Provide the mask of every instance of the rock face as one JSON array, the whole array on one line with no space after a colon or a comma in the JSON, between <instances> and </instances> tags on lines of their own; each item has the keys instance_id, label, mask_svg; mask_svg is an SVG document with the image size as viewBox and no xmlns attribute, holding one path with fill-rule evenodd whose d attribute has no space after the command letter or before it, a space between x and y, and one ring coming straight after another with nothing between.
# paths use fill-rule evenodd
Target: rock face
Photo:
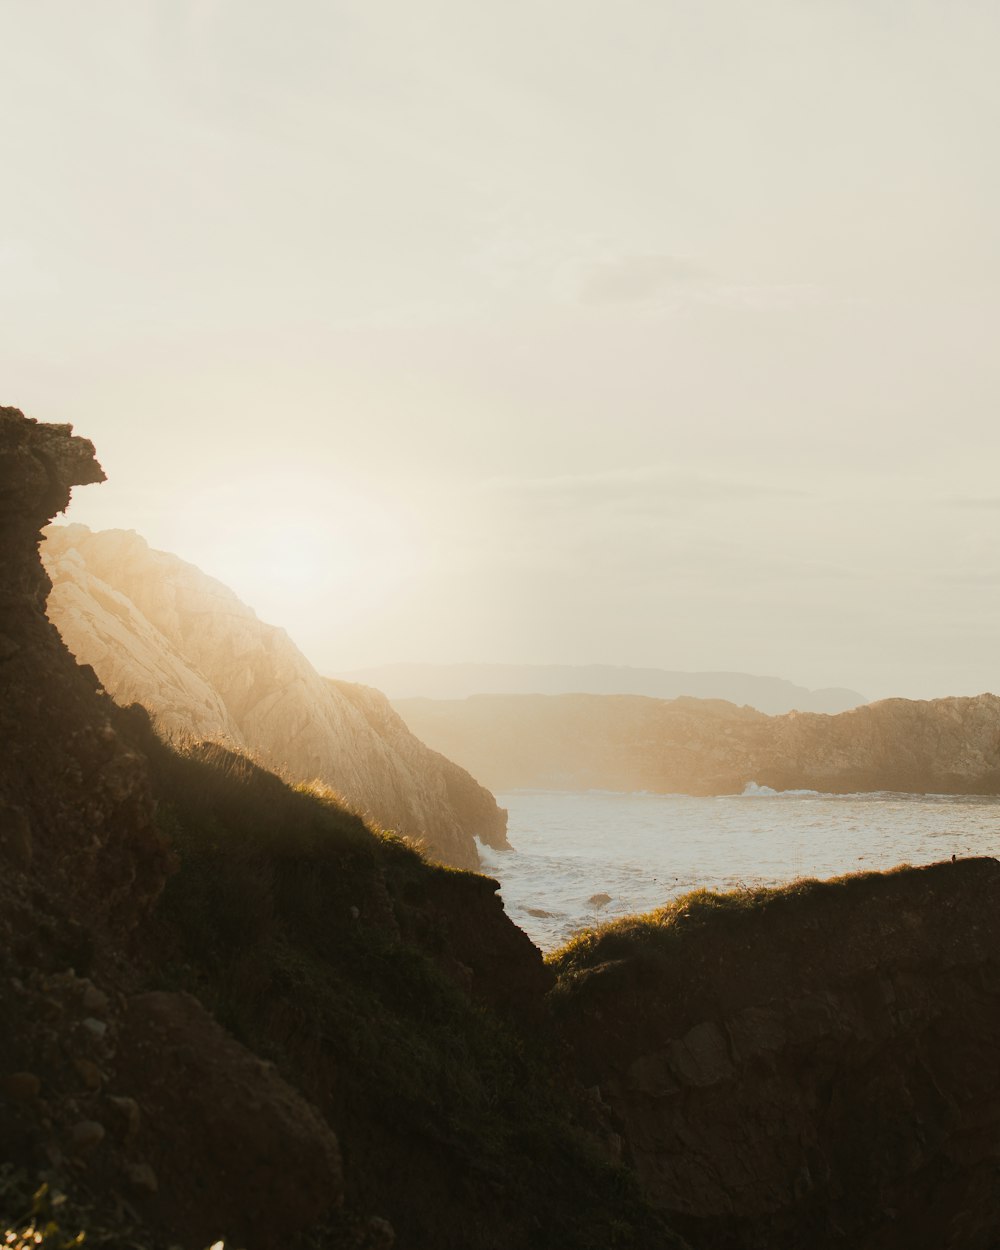
<instances>
[{"instance_id":1,"label":"rock face","mask_svg":"<svg viewBox=\"0 0 1000 1250\"><path fill-rule=\"evenodd\" d=\"M627 937L613 928L585 952L563 956L559 1014L582 1077L613 1111L646 1195L702 1250L797 1250L801 1247L861 1250L992 1250L1000 1227L1000 1196L994 1180L1000 1159L1000 865L994 860L972 860L794 887L722 908L696 896Z\"/></svg>"},{"instance_id":2,"label":"rock face","mask_svg":"<svg viewBox=\"0 0 1000 1250\"><path fill-rule=\"evenodd\" d=\"M225 586L172 555L153 550L133 531L93 532L78 525L49 528L42 553L54 585L47 610L71 652L95 670L104 687L120 704L143 703L165 734L218 740L243 750L294 781L323 781L369 819L423 843L431 855L458 867L478 867L475 836L492 846L506 848L506 815L489 793L460 768L419 742L377 691L326 680L316 672L283 630L264 623Z\"/></svg>"},{"instance_id":3,"label":"rock face","mask_svg":"<svg viewBox=\"0 0 1000 1250\"><path fill-rule=\"evenodd\" d=\"M741 793L750 782L776 789L807 789L844 793L885 790L930 793L1000 793L1000 697L987 695L920 701L888 699L832 716L797 712L775 717L723 702L682 698L668 701L622 696L479 696L461 701L405 700L395 706L418 737L470 769L494 790L521 788L606 789L701 795Z\"/></svg>"},{"instance_id":4,"label":"rock face","mask_svg":"<svg viewBox=\"0 0 1000 1250\"><path fill-rule=\"evenodd\" d=\"M99 698L93 674L76 666L44 614L50 583L37 554L42 524L68 504L71 486L105 479L90 442L72 436L70 426L37 424L10 407L0 410L0 740L3 756L0 781L0 880L13 893L30 874L36 889L43 883L53 904L86 920L90 928L113 921L118 927L131 927L158 894L166 875L166 851L152 824L153 805L144 763L112 725L110 700Z\"/></svg>"},{"instance_id":5,"label":"rock face","mask_svg":"<svg viewBox=\"0 0 1000 1250\"><path fill-rule=\"evenodd\" d=\"M100 479L90 444L6 409L0 415L0 603L4 642L0 679L0 1215L9 1242L41 1179L65 1197L45 1238L67 1243L81 1227L94 1245L203 1246L218 1238L254 1250L299 1244L349 1250L387 1250L396 1242L416 1250L495 1250L499 1246L684 1250L683 1243L599 1151L600 1120L552 1059L540 1030L553 975L527 937L506 918L494 880L428 862L400 837L378 835L347 809L310 788L292 788L245 756L211 743L176 750L157 736L141 707L119 707L73 659L42 611L48 582L38 557L39 526L67 501L71 483ZM378 695L354 691L347 706L368 733L373 723L405 746L408 738Z\"/></svg>"},{"instance_id":6,"label":"rock face","mask_svg":"<svg viewBox=\"0 0 1000 1250\"><path fill-rule=\"evenodd\" d=\"M71 486L104 480L91 444L64 426L38 424L12 408L0 408L0 1019L0 1163L37 1177L42 1168L61 1178L86 1174L99 1193L123 1195L147 1214L158 1201L172 1212L165 1222L177 1229L211 1202L228 1226L246 1229L246 1219L225 1196L240 1197L233 1169L270 1180L266 1160L296 1159L274 1201L247 1231L246 1245L268 1250L339 1201L343 1189L334 1135L278 1075L260 1076L260 1062L215 1024L193 999L162 994L172 1011L125 992L139 973L124 952L134 950L168 878L173 859L155 822L149 763L138 747L131 719L99 690L94 673L77 665L43 611L50 584L39 557L40 528L69 502ZM157 1104L154 1072L167 1070L174 1085ZM144 1133L156 1147L160 1175L143 1155ZM256 1114L251 1133L245 1104L251 1072ZM154 1031L155 1065L135 1048ZM197 1126L199 1152L192 1154L191 1136Z\"/></svg>"},{"instance_id":7,"label":"rock face","mask_svg":"<svg viewBox=\"0 0 1000 1250\"><path fill-rule=\"evenodd\" d=\"M126 1117L133 1106L137 1112L125 1126L133 1154L156 1180L156 1197L146 1200L151 1215L187 1235L195 1245L206 1234L282 1245L289 1210L306 1226L316 1221L344 1189L338 1142L320 1115L269 1067L234 1041L191 995L156 992L132 996L118 1038L123 1057L115 1080L127 1093L111 1103ZM196 1195L180 1210L175 1209L176 1194L186 1189L190 1173L215 1178L216 1184Z\"/></svg>"}]
</instances>

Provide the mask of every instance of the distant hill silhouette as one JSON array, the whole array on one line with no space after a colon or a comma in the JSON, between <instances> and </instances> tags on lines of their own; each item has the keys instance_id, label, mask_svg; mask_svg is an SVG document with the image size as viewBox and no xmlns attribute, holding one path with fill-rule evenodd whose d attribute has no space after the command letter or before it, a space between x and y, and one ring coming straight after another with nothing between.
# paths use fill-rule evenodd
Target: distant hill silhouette
<instances>
[{"instance_id":1,"label":"distant hill silhouette","mask_svg":"<svg viewBox=\"0 0 1000 1250\"><path fill-rule=\"evenodd\" d=\"M719 700L583 694L547 695L479 695L457 700L401 699L393 704L411 731L431 748L447 756L499 794L514 789L598 790L698 795L739 794L752 782L776 790L812 790L834 793L886 791L944 794L1000 794L1000 697L989 695L921 701L886 699L834 715L794 712L774 716Z\"/></svg>"},{"instance_id":2,"label":"distant hill silhouette","mask_svg":"<svg viewBox=\"0 0 1000 1250\"><path fill-rule=\"evenodd\" d=\"M746 705L769 714L781 714L792 710L837 714L868 702L863 694L846 688L809 689L780 678L733 672L689 672L607 665L602 666L470 664L443 665L427 664L394 664L334 675L343 679L376 687L393 700L415 698L458 699L477 694L631 694L667 699L683 696L725 700L739 706Z\"/></svg>"}]
</instances>

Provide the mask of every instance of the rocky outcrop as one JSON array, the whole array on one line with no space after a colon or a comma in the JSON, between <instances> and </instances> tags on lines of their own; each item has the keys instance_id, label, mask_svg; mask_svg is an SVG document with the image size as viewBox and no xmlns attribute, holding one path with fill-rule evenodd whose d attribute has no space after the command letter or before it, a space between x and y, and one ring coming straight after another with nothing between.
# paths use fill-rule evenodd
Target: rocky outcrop
<instances>
[{"instance_id":1,"label":"rocky outcrop","mask_svg":"<svg viewBox=\"0 0 1000 1250\"><path fill-rule=\"evenodd\" d=\"M646 1195L702 1250L834 1250L958 1250L992 1250L1000 1227L1000 1195L994 1181L1000 1161L1000 863L972 860L742 896L692 896L644 922L622 921L558 959L560 1020L583 1079L613 1113Z\"/></svg>"},{"instance_id":2,"label":"rocky outcrop","mask_svg":"<svg viewBox=\"0 0 1000 1250\"><path fill-rule=\"evenodd\" d=\"M104 687L121 703L141 702L150 712L166 735L213 739L252 753L261 762L295 781L322 781L373 822L420 842L432 856L457 867L478 867L475 837L495 847L506 847L506 814L470 775L417 740L378 692L321 678L283 630L264 623L224 585L176 557L152 549L132 531L91 532L84 526L49 527L43 555L54 584L47 611L73 654L95 670Z\"/></svg>"},{"instance_id":3,"label":"rocky outcrop","mask_svg":"<svg viewBox=\"0 0 1000 1250\"><path fill-rule=\"evenodd\" d=\"M68 504L71 486L104 480L91 443L72 435L71 427L40 425L12 408L0 408L0 929L0 1157L6 1175L47 1173L57 1185L88 1184L116 1228L113 1244L122 1244L122 1210L164 1215L164 1227L176 1233L214 1204L214 1218L197 1233L222 1225L246 1231L245 1245L267 1250L337 1203L343 1191L334 1135L278 1075L261 1075L259 1061L215 1024L193 1000L167 994L156 1001L129 993L140 974L136 956L174 858L156 824L150 768L129 718L102 692L92 671L77 665L44 613L49 581L39 558L40 527ZM285 1181L255 1208L240 1186L244 1169L259 1181L292 1157L298 1162ZM170 1088L157 1092L157 1072L170 1078ZM256 1113L250 1125L246 1097L252 1096ZM11 1219L21 1211L0 1209L0 1218Z\"/></svg>"},{"instance_id":4,"label":"rocky outcrop","mask_svg":"<svg viewBox=\"0 0 1000 1250\"><path fill-rule=\"evenodd\" d=\"M153 824L153 803L144 762L114 727L112 701L98 697L94 673L77 667L44 614L50 583L38 555L41 526L68 504L71 487L105 479L90 442L73 436L69 426L37 424L11 408L0 408L0 747L0 882L9 894L7 909L0 908L0 931L12 923L21 890L41 890L52 906L86 921L89 929L111 922L120 930L130 928L155 899L165 878L167 855ZM27 940L15 922L7 939L16 944Z\"/></svg>"},{"instance_id":5,"label":"rocky outcrop","mask_svg":"<svg viewBox=\"0 0 1000 1250\"><path fill-rule=\"evenodd\" d=\"M198 1245L208 1236L283 1245L289 1211L304 1225L310 1225L339 1201L344 1189L338 1141L320 1115L268 1065L236 1043L190 994L154 992L132 996L117 1039L122 1054L114 1081L123 1092L110 1100L120 1119L136 1107L131 1124L124 1125L133 1158L143 1162L131 1164L132 1185L147 1176L149 1214L157 1223L174 1228ZM215 1180L192 1194L181 1210L175 1208L176 1194L188 1190L191 1173Z\"/></svg>"},{"instance_id":6,"label":"rocky outcrop","mask_svg":"<svg viewBox=\"0 0 1000 1250\"><path fill-rule=\"evenodd\" d=\"M987 693L976 697L915 701L891 698L832 716L794 712L774 717L724 702L682 698L668 701L622 696L479 696L461 701L406 700L395 706L418 737L467 767L495 790L522 788L585 789L589 788L701 795L741 793L750 782L780 790L805 789L839 793L874 791L989 794L1000 793L1000 698Z\"/></svg>"},{"instance_id":7,"label":"rocky outcrop","mask_svg":"<svg viewBox=\"0 0 1000 1250\"><path fill-rule=\"evenodd\" d=\"M495 880L428 862L400 837L373 831L355 814L314 788L292 788L246 756L212 743L175 749L156 734L141 706L119 707L73 659L43 614L47 580L38 559L38 526L67 501L70 483L100 478L90 444L7 409L0 414L0 525L4 654L0 664L0 1159L0 1231L13 1243L40 1179L61 1195L41 1217L47 1243L69 1244L82 1227L96 1245L203 1246L217 1238L254 1250L299 1244L343 1250L387 1250L397 1242L415 1250L494 1250L499 1245L657 1249L683 1245L617 1169L600 1160L591 1112L553 1061L539 1034L552 974L526 936L505 916ZM359 726L412 752L406 732L377 693L331 688ZM286 656L281 640L246 626L247 656L268 648ZM166 573L163 613L184 597ZM205 717L231 709L205 700Z\"/></svg>"}]
</instances>

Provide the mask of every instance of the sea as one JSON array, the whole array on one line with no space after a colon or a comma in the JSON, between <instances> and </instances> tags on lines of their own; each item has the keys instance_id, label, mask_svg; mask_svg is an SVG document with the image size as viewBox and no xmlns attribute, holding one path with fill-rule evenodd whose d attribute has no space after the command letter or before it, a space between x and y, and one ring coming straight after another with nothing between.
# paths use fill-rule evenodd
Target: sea
<instances>
[{"instance_id":1,"label":"sea","mask_svg":"<svg viewBox=\"0 0 1000 1250\"><path fill-rule=\"evenodd\" d=\"M1000 855L1000 798L882 793L837 795L806 791L777 792L751 783L742 794L712 797L595 791L579 792L523 790L497 794L498 803L508 809L510 852L481 847L482 870L500 881L505 910L544 952L554 950L582 930L619 916L652 910L695 888L722 890L786 883L802 877L826 878L861 871L882 870L904 863L919 865L962 856Z\"/></svg>"}]
</instances>

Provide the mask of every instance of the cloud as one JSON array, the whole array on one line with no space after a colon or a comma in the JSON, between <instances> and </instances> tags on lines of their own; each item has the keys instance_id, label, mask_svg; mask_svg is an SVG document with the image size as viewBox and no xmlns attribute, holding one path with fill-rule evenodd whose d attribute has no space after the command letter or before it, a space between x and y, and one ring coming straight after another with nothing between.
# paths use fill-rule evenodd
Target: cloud
<instances>
[{"instance_id":1,"label":"cloud","mask_svg":"<svg viewBox=\"0 0 1000 1250\"><path fill-rule=\"evenodd\" d=\"M576 266L574 294L578 302L595 307L625 307L637 309L674 311L692 305L757 312L780 311L829 306L833 298L828 291L814 284L742 283L723 278L710 270L684 258L666 254L629 255L589 262L581 268ZM837 296L837 303L856 304L856 299Z\"/></svg>"},{"instance_id":2,"label":"cloud","mask_svg":"<svg viewBox=\"0 0 1000 1250\"><path fill-rule=\"evenodd\" d=\"M485 483L486 489L518 497L520 502L563 507L569 505L605 506L654 504L659 512L668 503L689 507L708 503L750 499L806 497L809 492L768 483L713 477L677 471L664 466L650 466L583 474L528 478L495 478Z\"/></svg>"},{"instance_id":3,"label":"cloud","mask_svg":"<svg viewBox=\"0 0 1000 1250\"><path fill-rule=\"evenodd\" d=\"M39 260L33 248L22 240L0 239L0 298L12 302L16 299L44 299L58 294L58 283L53 275Z\"/></svg>"},{"instance_id":4,"label":"cloud","mask_svg":"<svg viewBox=\"0 0 1000 1250\"><path fill-rule=\"evenodd\" d=\"M625 256L592 264L584 273L580 285L579 297L584 303L601 304L626 304L647 303L679 288L687 288L711 279L711 275L700 267L682 258L664 254Z\"/></svg>"},{"instance_id":5,"label":"cloud","mask_svg":"<svg viewBox=\"0 0 1000 1250\"><path fill-rule=\"evenodd\" d=\"M982 571L962 571L948 570L934 573L930 575L930 580L940 583L962 586L981 586L1000 592L1000 574L996 570Z\"/></svg>"},{"instance_id":6,"label":"cloud","mask_svg":"<svg viewBox=\"0 0 1000 1250\"><path fill-rule=\"evenodd\" d=\"M1000 510L1000 496L970 497L956 496L939 501L939 506L947 508L966 510L976 510L993 511Z\"/></svg>"}]
</instances>

